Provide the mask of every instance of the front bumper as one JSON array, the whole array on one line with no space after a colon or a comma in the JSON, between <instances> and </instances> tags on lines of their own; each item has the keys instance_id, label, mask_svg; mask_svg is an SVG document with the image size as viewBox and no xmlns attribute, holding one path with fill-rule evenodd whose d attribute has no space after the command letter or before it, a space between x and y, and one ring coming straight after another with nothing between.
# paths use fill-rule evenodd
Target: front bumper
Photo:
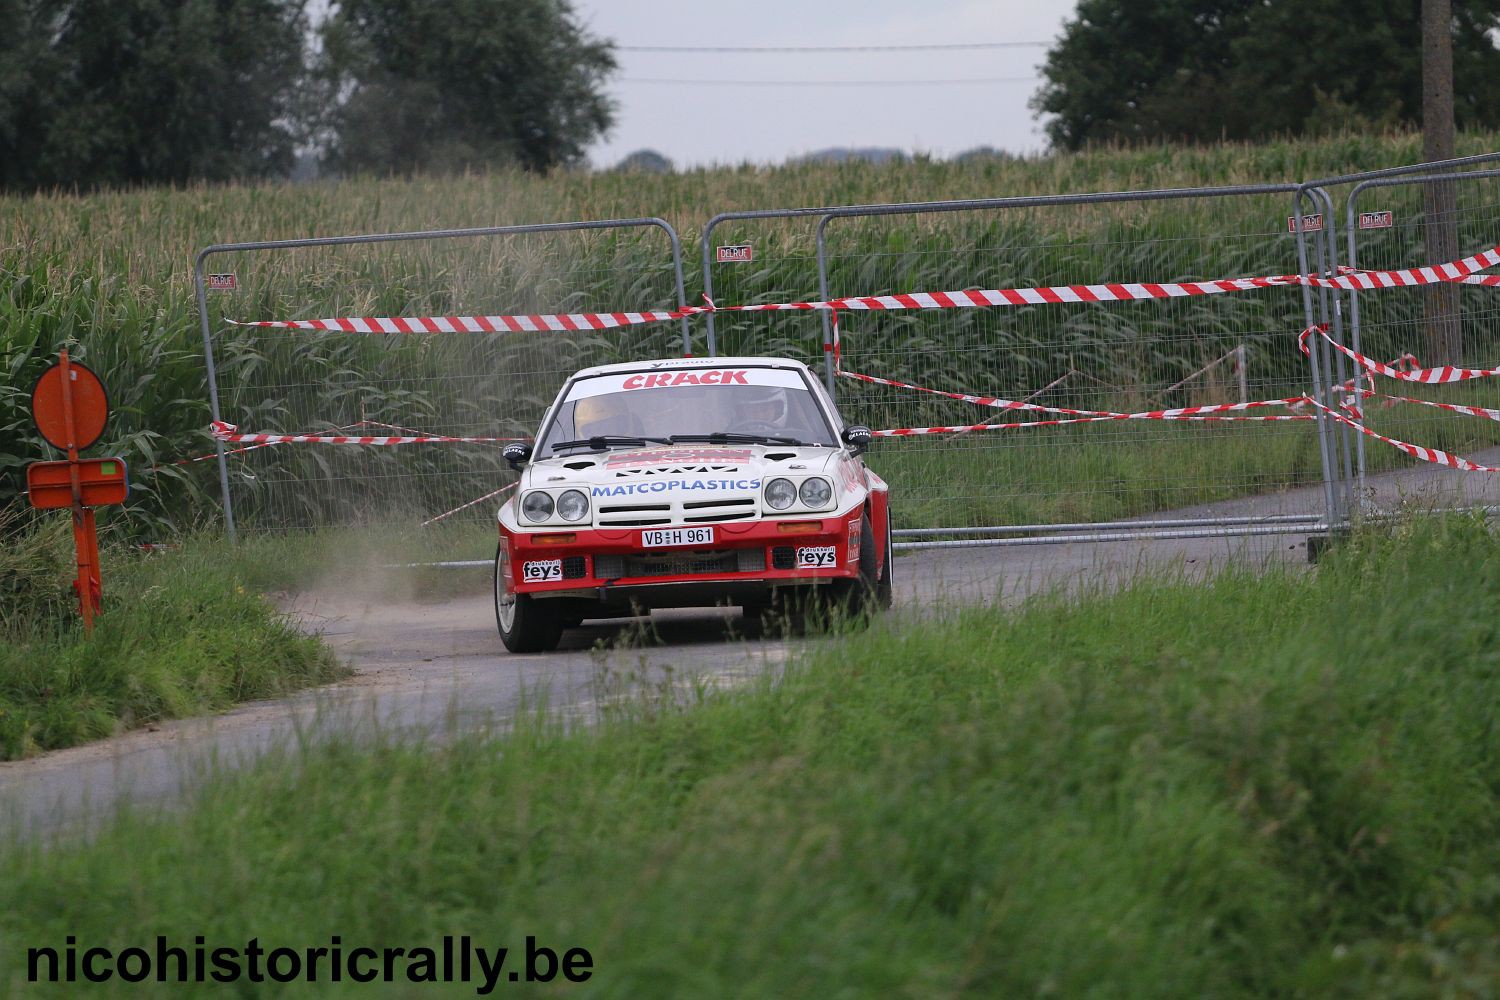
<instances>
[{"instance_id":1,"label":"front bumper","mask_svg":"<svg viewBox=\"0 0 1500 1000\"><path fill-rule=\"evenodd\" d=\"M778 587L816 585L857 576L861 508L820 518L774 519L716 523L714 542L699 546L645 547L642 528L594 528L565 531L514 531L501 524L501 540L509 557L500 566L512 591L540 598L575 598L612 606L636 604L649 607L702 606L722 602L744 604Z\"/></svg>"}]
</instances>

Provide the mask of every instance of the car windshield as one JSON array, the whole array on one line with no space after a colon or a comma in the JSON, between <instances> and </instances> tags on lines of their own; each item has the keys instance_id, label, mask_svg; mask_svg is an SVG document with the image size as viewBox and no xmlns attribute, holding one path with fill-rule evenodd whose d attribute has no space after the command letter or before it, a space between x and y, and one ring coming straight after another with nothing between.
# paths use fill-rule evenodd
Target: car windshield
<instances>
[{"instance_id":1,"label":"car windshield","mask_svg":"<svg viewBox=\"0 0 1500 1000\"><path fill-rule=\"evenodd\" d=\"M835 447L836 437L800 373L788 369L727 367L721 368L694 367L596 376L575 382L543 435L539 455L578 448L628 446L641 439L690 439L699 443L715 435L724 435L727 443L744 443L753 438L765 438L767 443L797 443Z\"/></svg>"}]
</instances>

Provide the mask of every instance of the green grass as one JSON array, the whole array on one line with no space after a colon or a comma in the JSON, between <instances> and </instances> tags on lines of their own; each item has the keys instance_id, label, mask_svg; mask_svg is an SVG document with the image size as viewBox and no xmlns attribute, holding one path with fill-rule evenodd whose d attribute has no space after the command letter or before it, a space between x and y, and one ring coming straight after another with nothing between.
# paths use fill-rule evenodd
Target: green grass
<instances>
[{"instance_id":1,"label":"green grass","mask_svg":"<svg viewBox=\"0 0 1500 1000\"><path fill-rule=\"evenodd\" d=\"M12 844L0 858L0 980L19 990L25 946L148 944L159 933L181 942L281 945L418 945L451 933L518 948L528 933L551 945L589 948L596 974L577 996L1485 996L1500 975L1500 734L1500 538L1474 519L1408 522L1389 536L1361 534L1312 573L1237 571L1205 583L1166 576L1109 593L1041 599L1014 613L976 607L939 620L895 618L869 632L815 645L783 674L685 708L663 693L620 704L598 727L572 732L537 716L502 738L459 737L429 748L389 742L303 751L205 787L180 816L123 818L88 843ZM324 985L323 995L410 995L410 988ZM277 987L240 984L242 995L277 995Z\"/></svg>"},{"instance_id":2,"label":"green grass","mask_svg":"<svg viewBox=\"0 0 1500 1000\"><path fill-rule=\"evenodd\" d=\"M338 679L348 673L315 637L302 634L256 588L272 578L271 559L258 572L248 559L226 559L222 542L189 542L178 550L148 554L107 546L103 553L104 610L91 634L84 633L71 592L73 545L66 517L53 515L9 534L0 562L0 760L15 759L100 738L167 719L210 713L243 701L278 696L295 689Z\"/></svg>"}]
</instances>

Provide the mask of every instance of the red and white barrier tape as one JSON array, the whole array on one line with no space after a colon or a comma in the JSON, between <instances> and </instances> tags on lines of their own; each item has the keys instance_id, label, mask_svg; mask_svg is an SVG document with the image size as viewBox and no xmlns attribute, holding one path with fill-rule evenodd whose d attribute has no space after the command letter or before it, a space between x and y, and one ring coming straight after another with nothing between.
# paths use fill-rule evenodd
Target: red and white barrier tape
<instances>
[{"instance_id":1,"label":"red and white barrier tape","mask_svg":"<svg viewBox=\"0 0 1500 1000\"><path fill-rule=\"evenodd\" d=\"M420 433L411 429L369 420L362 420L353 424L340 426L337 430L343 430L366 426L386 427L390 429L406 431L413 434ZM225 457L273 446L285 442L273 441L268 443L253 444L238 448L225 450ZM212 460L218 458L218 452L176 460L167 465L183 465ZM158 465L147 471L155 472L167 467Z\"/></svg>"},{"instance_id":2,"label":"red and white barrier tape","mask_svg":"<svg viewBox=\"0 0 1500 1000\"><path fill-rule=\"evenodd\" d=\"M1453 262L1422 267L1392 270L1348 270L1336 277L1301 276L1298 282L1318 287L1351 290L1371 290L1385 288L1418 286L1443 282L1474 284L1500 284L1500 277L1480 276L1481 280L1474 280L1475 272L1500 264L1500 246Z\"/></svg>"},{"instance_id":3,"label":"red and white barrier tape","mask_svg":"<svg viewBox=\"0 0 1500 1000\"><path fill-rule=\"evenodd\" d=\"M511 483L441 514L437 515L422 522L422 527L441 521L452 515L473 507L516 487L518 483Z\"/></svg>"},{"instance_id":4,"label":"red and white barrier tape","mask_svg":"<svg viewBox=\"0 0 1500 1000\"><path fill-rule=\"evenodd\" d=\"M1397 403L1405 403L1425 406L1500 422L1500 410L1490 408L1434 401L1402 396L1393 396L1367 390L1361 390L1359 395L1365 398L1378 398Z\"/></svg>"},{"instance_id":5,"label":"red and white barrier tape","mask_svg":"<svg viewBox=\"0 0 1500 1000\"><path fill-rule=\"evenodd\" d=\"M512 332L568 332L617 328L682 318L684 314L668 311L639 312L476 316L331 318L327 319L280 321L225 321L236 326L281 328L317 331L378 334L481 333Z\"/></svg>"},{"instance_id":6,"label":"red and white barrier tape","mask_svg":"<svg viewBox=\"0 0 1500 1000\"><path fill-rule=\"evenodd\" d=\"M1350 270L1332 278L1313 275L1281 275L1200 281L1111 283L982 290L963 290L849 297L829 300L725 306L686 306L680 309L631 312L478 316L399 317L352 317L308 320L229 322L233 325L350 333L395 334L526 332L565 332L619 328L710 313L821 310L850 310L854 311L1004 307L1069 303L1097 303L1172 298L1306 285L1354 290L1415 286L1445 281L1500 286L1500 276L1475 276L1476 271L1500 264L1500 246L1457 261L1430 266L1384 271Z\"/></svg>"},{"instance_id":7,"label":"red and white barrier tape","mask_svg":"<svg viewBox=\"0 0 1500 1000\"><path fill-rule=\"evenodd\" d=\"M1301 332L1298 339L1299 347L1305 355L1310 351L1307 341L1313 333L1320 334L1333 347L1350 358L1366 371L1402 381L1424 384L1446 384L1472 379L1500 376L1500 368L1480 369L1445 366L1430 368L1413 367L1401 368L1374 360L1336 341L1328 332L1329 325L1325 323L1310 327Z\"/></svg>"},{"instance_id":8,"label":"red and white barrier tape","mask_svg":"<svg viewBox=\"0 0 1500 1000\"><path fill-rule=\"evenodd\" d=\"M1201 415L1230 412L1270 406L1288 406L1305 405L1310 399L1305 395L1276 399L1167 409L1129 413L1050 407L1038 404L938 390L899 381L838 369L837 374L841 377L941 396L992 408L1063 414L1097 420L1144 419L1183 419Z\"/></svg>"},{"instance_id":9,"label":"red and white barrier tape","mask_svg":"<svg viewBox=\"0 0 1500 1000\"><path fill-rule=\"evenodd\" d=\"M1316 419L1310 414L1269 415L1257 416L1197 416L1157 417L1146 414L1123 414L1118 416L1080 417L995 424L989 423L965 425L886 429L873 431L873 435L879 437L900 437L1046 427L1093 422L1114 421L1122 419L1153 419L1208 422L1227 421L1306 421Z\"/></svg>"},{"instance_id":10,"label":"red and white barrier tape","mask_svg":"<svg viewBox=\"0 0 1500 1000\"><path fill-rule=\"evenodd\" d=\"M1500 472L1500 467L1492 467L1481 465L1439 449L1427 448L1399 440L1379 433L1369 428L1362 423L1336 410L1314 401L1313 405L1327 413L1331 418L1375 439L1379 440L1425 462L1471 472Z\"/></svg>"},{"instance_id":11,"label":"red and white barrier tape","mask_svg":"<svg viewBox=\"0 0 1500 1000\"><path fill-rule=\"evenodd\" d=\"M1308 396L1301 395L1280 399L1176 408L1130 413L1047 406L1028 402L940 390L892 379L847 371L842 368L838 314L835 310L830 348L833 352L835 374L844 378L934 395L998 409L1061 414L1069 419L912 428L896 428L873 431L874 435L894 437L1052 426L1076 423L1118 420L1253 421L1314 420L1313 415L1218 416L1213 415L1270 406L1299 407L1312 401Z\"/></svg>"},{"instance_id":12,"label":"red and white barrier tape","mask_svg":"<svg viewBox=\"0 0 1500 1000\"><path fill-rule=\"evenodd\" d=\"M497 443L529 440L529 438L505 437L466 437L439 435L390 435L368 436L266 433L241 433L236 426L222 421L211 422L211 434L215 439L226 442L254 444L307 443L346 445L397 445L421 443Z\"/></svg>"}]
</instances>

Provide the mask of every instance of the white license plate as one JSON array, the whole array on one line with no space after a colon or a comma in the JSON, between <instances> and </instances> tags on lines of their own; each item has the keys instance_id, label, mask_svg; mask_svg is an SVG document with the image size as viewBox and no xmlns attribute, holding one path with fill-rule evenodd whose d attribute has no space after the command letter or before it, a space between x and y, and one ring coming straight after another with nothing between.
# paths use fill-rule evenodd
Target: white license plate
<instances>
[{"instance_id":1,"label":"white license plate","mask_svg":"<svg viewBox=\"0 0 1500 1000\"><path fill-rule=\"evenodd\" d=\"M799 567L808 568L820 568L836 566L836 546L813 546L811 547L798 547L797 552L797 563Z\"/></svg>"},{"instance_id":2,"label":"white license plate","mask_svg":"<svg viewBox=\"0 0 1500 1000\"><path fill-rule=\"evenodd\" d=\"M693 527L689 528L661 529L642 530L641 547L650 548L688 546L700 546L713 544L716 530L712 527Z\"/></svg>"},{"instance_id":3,"label":"white license plate","mask_svg":"<svg viewBox=\"0 0 1500 1000\"><path fill-rule=\"evenodd\" d=\"M531 583L538 582L549 582L563 579L561 559L527 561L523 563L523 582Z\"/></svg>"}]
</instances>

